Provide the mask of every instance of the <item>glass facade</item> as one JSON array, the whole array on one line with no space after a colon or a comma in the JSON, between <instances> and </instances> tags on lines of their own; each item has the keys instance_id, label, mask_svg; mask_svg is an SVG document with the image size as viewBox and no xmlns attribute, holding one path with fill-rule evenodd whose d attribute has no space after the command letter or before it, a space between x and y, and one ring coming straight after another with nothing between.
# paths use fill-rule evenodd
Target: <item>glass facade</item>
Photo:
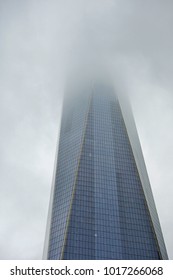
<instances>
[{"instance_id":1,"label":"glass facade","mask_svg":"<svg viewBox=\"0 0 173 280\"><path fill-rule=\"evenodd\" d=\"M51 220L47 253L47 259L160 259L164 258L153 223L148 203L146 198L136 162L119 102L112 88L104 85L98 85L93 88L84 94L77 94L69 100L64 101L60 138L58 159L56 167L56 173L51 215ZM159 232L161 233L159 222L158 224Z\"/></svg>"}]
</instances>

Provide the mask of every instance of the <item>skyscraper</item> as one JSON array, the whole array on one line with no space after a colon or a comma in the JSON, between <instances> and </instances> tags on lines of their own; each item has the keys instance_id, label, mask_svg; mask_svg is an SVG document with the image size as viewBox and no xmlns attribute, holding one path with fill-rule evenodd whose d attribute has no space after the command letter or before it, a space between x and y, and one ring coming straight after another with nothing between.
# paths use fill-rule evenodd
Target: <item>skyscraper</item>
<instances>
[{"instance_id":1,"label":"skyscraper","mask_svg":"<svg viewBox=\"0 0 173 280\"><path fill-rule=\"evenodd\" d=\"M58 154L55 170L48 220L44 254L44 258L50 259L168 259L167 254L155 205L141 149L131 111L128 103L123 96L117 97L113 88L105 84L96 84L92 86L80 86L65 97L63 109Z\"/></svg>"}]
</instances>

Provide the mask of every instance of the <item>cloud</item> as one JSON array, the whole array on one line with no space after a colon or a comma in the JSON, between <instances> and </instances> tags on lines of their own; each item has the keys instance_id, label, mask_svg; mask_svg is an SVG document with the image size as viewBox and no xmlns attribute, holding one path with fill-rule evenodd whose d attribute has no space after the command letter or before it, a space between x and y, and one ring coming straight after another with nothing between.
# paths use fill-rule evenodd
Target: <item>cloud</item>
<instances>
[{"instance_id":1,"label":"cloud","mask_svg":"<svg viewBox=\"0 0 173 280\"><path fill-rule=\"evenodd\" d=\"M171 212L172 206L172 183L173 179L171 167L173 163L171 126L173 121L172 98L173 85L172 80L172 49L173 45L172 32L173 20L172 15L173 1L112 0L90 0L86 1L78 0L73 1L67 0L51 1L39 0L15 0L0 1L0 36L1 40L0 53L1 60L0 71L0 119L1 131L0 150L1 154L0 165L0 176L2 185L1 208L1 246L0 259L41 259L42 252L53 166L61 108L61 98L66 80L66 74L76 62L88 61L92 65L102 64L111 69L111 73L119 88L130 93L135 116L158 210L170 258L173 258L173 244L171 236L173 229Z\"/></svg>"}]
</instances>

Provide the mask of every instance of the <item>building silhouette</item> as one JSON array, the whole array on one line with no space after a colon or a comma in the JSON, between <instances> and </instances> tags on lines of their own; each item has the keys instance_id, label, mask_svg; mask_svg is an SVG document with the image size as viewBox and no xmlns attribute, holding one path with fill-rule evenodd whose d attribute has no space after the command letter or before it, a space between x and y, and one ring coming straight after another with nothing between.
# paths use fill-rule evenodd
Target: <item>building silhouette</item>
<instances>
[{"instance_id":1,"label":"building silhouette","mask_svg":"<svg viewBox=\"0 0 173 280\"><path fill-rule=\"evenodd\" d=\"M142 153L133 118L128 101L122 96L117 97L113 88L105 83L97 83L93 86L80 85L64 97L58 154L55 166L55 170L47 226L44 254L45 259L139 259L164 259L168 258L157 213Z\"/></svg>"}]
</instances>

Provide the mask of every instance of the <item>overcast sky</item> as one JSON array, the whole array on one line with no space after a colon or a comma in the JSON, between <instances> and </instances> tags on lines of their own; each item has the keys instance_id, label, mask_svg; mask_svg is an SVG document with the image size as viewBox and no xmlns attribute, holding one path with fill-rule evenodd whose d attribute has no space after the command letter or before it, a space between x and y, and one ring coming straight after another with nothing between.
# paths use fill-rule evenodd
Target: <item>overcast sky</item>
<instances>
[{"instance_id":1,"label":"overcast sky","mask_svg":"<svg viewBox=\"0 0 173 280\"><path fill-rule=\"evenodd\" d=\"M67 73L74 63L85 57L90 58L91 68L95 62L94 57L97 53L97 60L103 61L111 71L119 89L129 93L148 171L153 192L169 256L173 260L173 186L173 81L172 77L173 69L173 0L167 0L39 0L0 0L0 133L0 219L1 223L0 232L0 259L41 259L42 255L49 199L58 131L60 120L62 94L67 78Z\"/></svg>"}]
</instances>

